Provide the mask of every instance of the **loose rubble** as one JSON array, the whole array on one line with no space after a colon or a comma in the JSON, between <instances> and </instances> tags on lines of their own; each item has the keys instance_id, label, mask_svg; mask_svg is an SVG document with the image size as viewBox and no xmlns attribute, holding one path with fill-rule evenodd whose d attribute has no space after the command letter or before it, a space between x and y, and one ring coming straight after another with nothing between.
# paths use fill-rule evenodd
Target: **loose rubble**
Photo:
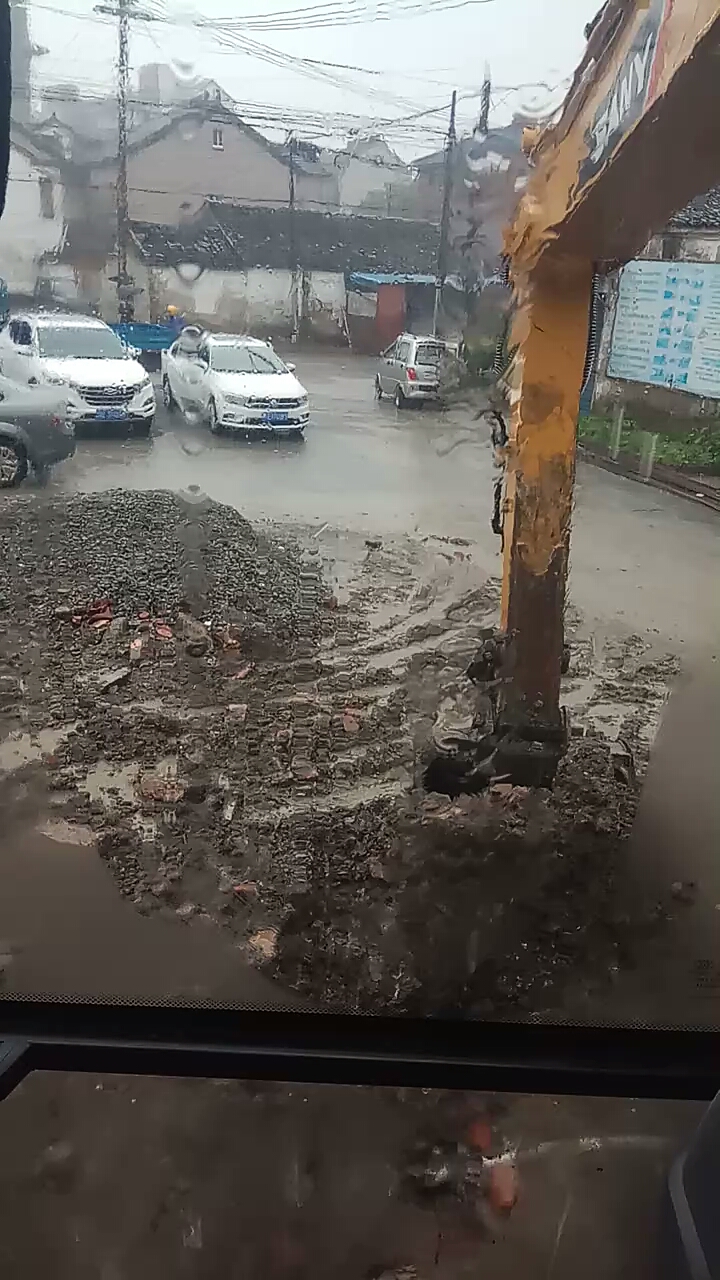
<instances>
[{"instance_id":1,"label":"loose rubble","mask_svg":"<svg viewBox=\"0 0 720 1280\"><path fill-rule=\"evenodd\" d=\"M423 784L427 763L485 714L466 672L497 614L499 584L474 570L471 551L449 561L441 545L369 540L350 584L325 583L317 534L262 535L235 511L192 495L121 492L54 498L11 494L0 507L0 770L38 769L47 783L50 818L89 829L122 894L143 914L163 913L193 929L201 917L235 934L239 956L318 1004L352 1010L482 1015L557 1007L570 987L607 984L632 958L632 935L657 923L626 882L623 849L636 807L638 779L672 668L644 657L641 641L591 657L579 642L567 682L576 730L553 792L530 792L497 779L479 796L430 795ZM500 1211L513 1197L507 1178L487 1193Z\"/></svg>"}]
</instances>

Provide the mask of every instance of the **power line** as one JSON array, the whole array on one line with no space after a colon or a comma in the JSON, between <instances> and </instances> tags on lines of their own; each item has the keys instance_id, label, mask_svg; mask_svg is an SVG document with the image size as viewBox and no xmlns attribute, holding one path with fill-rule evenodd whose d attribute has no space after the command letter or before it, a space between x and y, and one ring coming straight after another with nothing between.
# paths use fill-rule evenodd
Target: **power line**
<instances>
[{"instance_id":1,"label":"power line","mask_svg":"<svg viewBox=\"0 0 720 1280\"><path fill-rule=\"evenodd\" d=\"M406 4L367 6L354 10L352 5L336 6L324 13L307 10L288 11L286 15L274 17L256 15L231 19L209 20L206 25L234 26L242 30L276 33L301 30L364 25L373 22L387 22L460 9L476 5L494 3L496 0L411 0Z\"/></svg>"},{"instance_id":2,"label":"power line","mask_svg":"<svg viewBox=\"0 0 720 1280\"><path fill-rule=\"evenodd\" d=\"M336 0L321 0L321 2L308 5L295 9L246 14L235 18L227 19L238 23L294 20L298 18L328 15L351 12L357 10L369 12L373 17L382 20L395 11L400 11L407 7L414 8L420 5L429 5L431 0L365 0L347 0L343 5ZM466 6L488 2L488 0L447 0L448 3L454 3ZM440 7L446 0L432 0L435 7Z\"/></svg>"},{"instance_id":3,"label":"power line","mask_svg":"<svg viewBox=\"0 0 720 1280\"><path fill-rule=\"evenodd\" d=\"M345 77L336 75L320 62L299 58L253 40L234 27L233 20L205 20L201 14L190 14L186 17L169 19L157 4L150 0L152 17L156 21L182 27L190 26L210 36L219 44L244 53L258 60L285 70L291 70L308 78L363 96L407 109L413 105L408 100L372 87L354 84ZM495 0L432 0L433 6L456 7L470 3L491 3ZM36 7L63 13L67 16L81 18L87 16L41 4ZM431 0L409 0L414 5L427 5ZM309 24L304 22L298 25L304 28Z\"/></svg>"},{"instance_id":4,"label":"power line","mask_svg":"<svg viewBox=\"0 0 720 1280\"><path fill-rule=\"evenodd\" d=\"M292 70L304 76L346 91L351 91L378 101L383 100L391 105L400 106L406 109L413 105L406 100L379 90L349 84L346 77L342 77L321 68L310 65L303 60L280 52L236 32L219 30L215 27L214 32L218 42L226 44L270 65Z\"/></svg>"},{"instance_id":5,"label":"power line","mask_svg":"<svg viewBox=\"0 0 720 1280\"><path fill-rule=\"evenodd\" d=\"M356 85L344 78L333 74L311 61L294 57L251 40L232 29L224 30L205 24L200 17L172 21L153 9L152 16L154 21L160 21L180 27L191 27L207 35L216 43L233 52L240 52L283 70L290 70L306 77L361 96L382 100L405 109L411 105L407 100L378 90ZM100 17L88 14L80 14L49 5L40 4L36 7L78 20L105 21Z\"/></svg>"},{"instance_id":6,"label":"power line","mask_svg":"<svg viewBox=\"0 0 720 1280\"><path fill-rule=\"evenodd\" d=\"M495 104L500 105L513 95L528 89L544 89L548 92L553 92L564 84L569 83L570 76L553 85L543 80L522 82L515 85L496 85L496 91L504 95ZM362 75L381 77L391 73L387 70L361 67L351 64L341 64L319 59L304 58L297 60L309 67L314 66L336 70L346 70ZM61 15L77 21L91 21L105 26L112 25L108 20L96 14L72 11L51 4L39 3L34 0L31 8ZM412 80L443 87L448 83L423 73L420 67L414 72L408 72L393 67L392 74L399 79ZM188 26L188 20L173 19L159 12L154 18L169 25ZM212 38L212 22L199 21L197 25ZM151 30L142 32L152 40L156 47L160 47ZM216 53L230 55L236 51L232 48L224 48ZM448 73L456 79L451 68L447 68ZM479 4L491 0L477 0ZM439 73L442 69L430 68ZM190 25L196 25L194 19Z\"/></svg>"},{"instance_id":7,"label":"power line","mask_svg":"<svg viewBox=\"0 0 720 1280\"><path fill-rule=\"evenodd\" d=\"M371 69L348 64L339 64L319 59L303 58L302 61L309 65L352 71L356 73L381 77L390 74L402 79L416 80L425 84L429 83L444 87L448 86L448 82L432 78L428 73L433 72L437 75L446 72L453 80L457 80L456 68L426 68L416 67L415 72L407 72L397 67L390 69ZM32 9L49 12L78 21L91 21L105 26L113 25L109 20L95 13L70 10L55 5L43 3L39 0L32 0ZM188 20L170 18L159 6L155 5L154 20L173 26L188 26ZM543 81L525 82L514 86L500 85L496 87L500 91L510 90L511 92L537 87L549 89L554 88ZM465 0L465 3L488 3L492 0ZM157 45L150 29L142 33L146 35ZM232 54L233 50L218 50L218 53ZM212 31L208 27L208 33L212 39Z\"/></svg>"},{"instance_id":8,"label":"power line","mask_svg":"<svg viewBox=\"0 0 720 1280\"><path fill-rule=\"evenodd\" d=\"M364 132L378 131L392 132L401 127L404 132L411 130L420 120L447 110L447 103L407 115L395 117L384 116L370 117L365 115L337 112L305 111L291 107L274 108L261 103L236 101L234 105L240 123L249 123L252 118L271 124L306 123L310 128L313 124L328 125L348 129L357 128ZM196 99L164 105L152 99L142 98L129 92L128 107L146 107L169 121L175 113L212 111L213 101L200 102ZM102 104L110 102L110 93L66 93L53 88L42 91L43 101L73 103L80 102ZM444 136L446 131L423 124L421 132ZM481 95L479 90L473 94L463 95L462 102ZM216 103L220 111L232 111L228 107Z\"/></svg>"},{"instance_id":9,"label":"power line","mask_svg":"<svg viewBox=\"0 0 720 1280\"><path fill-rule=\"evenodd\" d=\"M269 211L287 209L288 205L275 199L259 197L248 197L222 192L205 192L182 189L154 188L128 184L128 194L168 196L189 196L203 201L214 216L218 208L230 209L234 207L265 208ZM352 216L343 212L335 201L321 200L311 198L303 209L296 206L296 213L311 213L319 209L330 209L339 217ZM362 206L354 206L352 217L366 217L376 221L388 221L369 211L363 212ZM109 193L113 187L95 183L86 183L82 190ZM32 177L10 176L8 183L36 185L37 179ZM416 218L395 218L394 221L417 221L433 226L438 225L430 219ZM172 226L180 243L184 225L192 229L192 222ZM146 225L166 226L166 224L145 223L144 219L135 217L129 223L142 223Z\"/></svg>"},{"instance_id":10,"label":"power line","mask_svg":"<svg viewBox=\"0 0 720 1280\"><path fill-rule=\"evenodd\" d=\"M283 70L287 70L379 102L406 109L412 105L408 100L375 88L356 84L334 73L333 64L326 64L319 60L301 59L250 40L238 33L191 16L189 20L199 31L209 33L216 42L229 47L229 51L238 51ZM402 118L407 122L429 116L445 109L444 104L438 107L417 111ZM154 0L150 0L153 20L169 22ZM366 68L346 68L358 75L374 74ZM397 120L382 119L381 128L395 127ZM69 16L81 18L90 15L80 15L54 9L57 12L66 12ZM462 101L477 95L475 92L463 95ZM52 9L50 5L38 5L47 9Z\"/></svg>"}]
</instances>

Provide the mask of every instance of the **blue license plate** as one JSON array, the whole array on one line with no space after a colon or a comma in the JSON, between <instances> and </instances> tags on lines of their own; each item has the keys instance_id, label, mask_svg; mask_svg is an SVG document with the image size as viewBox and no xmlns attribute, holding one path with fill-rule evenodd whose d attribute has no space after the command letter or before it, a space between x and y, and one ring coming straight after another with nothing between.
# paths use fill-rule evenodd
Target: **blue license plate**
<instances>
[{"instance_id":1,"label":"blue license plate","mask_svg":"<svg viewBox=\"0 0 720 1280\"><path fill-rule=\"evenodd\" d=\"M127 418L127 410L123 408L102 408L95 411L95 418L99 420L123 420Z\"/></svg>"},{"instance_id":2,"label":"blue license plate","mask_svg":"<svg viewBox=\"0 0 720 1280\"><path fill-rule=\"evenodd\" d=\"M288 424L289 416L287 412L269 412L263 415L262 422L271 425L275 425Z\"/></svg>"}]
</instances>

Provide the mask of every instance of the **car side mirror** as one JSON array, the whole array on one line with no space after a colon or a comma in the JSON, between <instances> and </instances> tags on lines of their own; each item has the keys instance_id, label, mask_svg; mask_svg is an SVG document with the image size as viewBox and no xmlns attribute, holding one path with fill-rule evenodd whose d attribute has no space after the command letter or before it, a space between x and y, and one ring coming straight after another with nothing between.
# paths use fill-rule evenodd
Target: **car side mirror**
<instances>
[{"instance_id":1,"label":"car side mirror","mask_svg":"<svg viewBox=\"0 0 720 1280\"><path fill-rule=\"evenodd\" d=\"M295 372L297 367L295 363L287 363L286 367L290 373L294 373Z\"/></svg>"}]
</instances>

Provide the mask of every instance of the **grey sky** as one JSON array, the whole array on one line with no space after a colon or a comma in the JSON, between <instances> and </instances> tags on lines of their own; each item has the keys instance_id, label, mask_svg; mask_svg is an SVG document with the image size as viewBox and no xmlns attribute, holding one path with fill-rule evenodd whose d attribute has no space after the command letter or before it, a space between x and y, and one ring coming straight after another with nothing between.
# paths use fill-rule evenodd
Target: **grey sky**
<instances>
[{"instance_id":1,"label":"grey sky","mask_svg":"<svg viewBox=\"0 0 720 1280\"><path fill-rule=\"evenodd\" d=\"M493 120L504 124L516 109L538 109L556 105L584 47L583 27L599 8L599 0L483 0L457 9L347 26L285 32L253 29L245 33L259 43L294 57L343 64L382 73L374 76L346 70L324 72L341 80L340 86L306 77L293 69L270 66L250 55L228 50L189 24L193 16L221 19L299 9L301 0L205 0L166 0L162 7L172 23L134 24L131 52L132 67L151 61L177 62L186 73L214 77L237 100L271 108L267 116L280 114L279 128L291 121L293 108L310 114L302 131L307 137L346 132L339 113L358 115L368 122L406 115L448 103L452 87L460 89L460 128L472 126L479 100L469 96L480 89L485 61L490 64L493 82ZM112 22L93 17L92 0L44 0L36 6L29 4L32 38L50 51L36 63L36 75L45 82L73 81L91 95L112 84L115 38ZM443 114L389 130L388 139L413 154L439 144L447 121ZM512 86L540 80L557 87L550 95L544 88L512 90ZM411 0L372 0L380 13ZM351 0L340 8L341 13L368 7L369 0ZM56 10L86 15L81 21ZM262 128L262 109L254 121Z\"/></svg>"}]
</instances>

